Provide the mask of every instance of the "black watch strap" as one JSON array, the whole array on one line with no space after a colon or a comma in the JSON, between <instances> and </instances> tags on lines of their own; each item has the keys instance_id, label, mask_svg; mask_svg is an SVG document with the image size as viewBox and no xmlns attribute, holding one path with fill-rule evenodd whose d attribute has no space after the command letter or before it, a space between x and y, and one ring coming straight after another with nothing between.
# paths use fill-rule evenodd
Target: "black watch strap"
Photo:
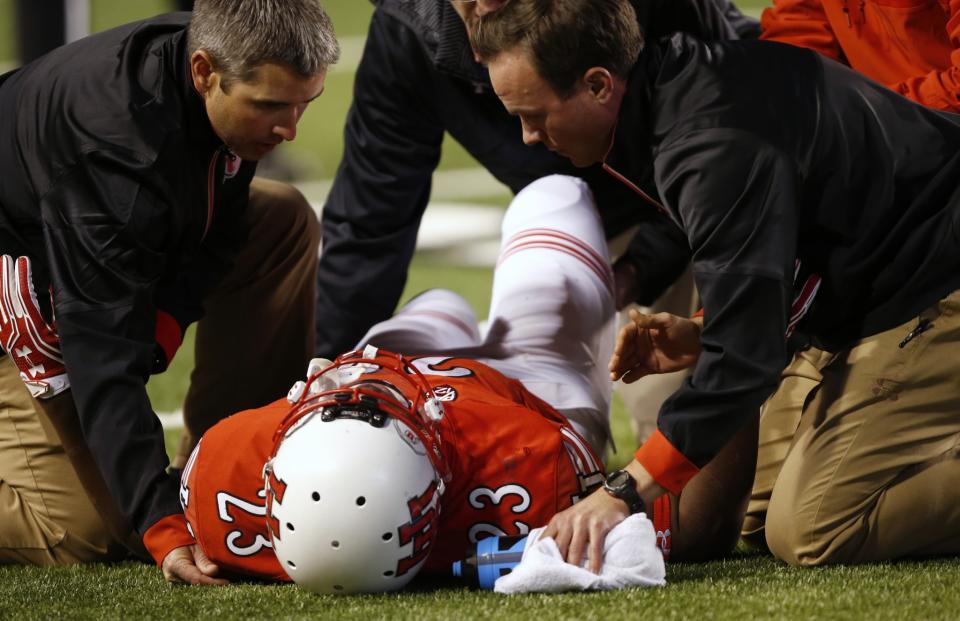
<instances>
[{"instance_id":1,"label":"black watch strap","mask_svg":"<svg viewBox=\"0 0 960 621\"><path fill-rule=\"evenodd\" d=\"M604 490L612 496L621 500L626 504L631 515L645 511L645 505L636 489L636 480L625 470L618 470L608 475L603 485Z\"/></svg>"}]
</instances>

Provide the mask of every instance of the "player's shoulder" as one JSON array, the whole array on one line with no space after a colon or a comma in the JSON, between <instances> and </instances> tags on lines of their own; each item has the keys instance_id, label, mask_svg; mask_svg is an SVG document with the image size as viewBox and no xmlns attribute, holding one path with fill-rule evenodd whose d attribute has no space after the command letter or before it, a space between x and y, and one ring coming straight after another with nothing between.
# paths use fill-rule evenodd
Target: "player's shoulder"
<instances>
[{"instance_id":1,"label":"player's shoulder","mask_svg":"<svg viewBox=\"0 0 960 621\"><path fill-rule=\"evenodd\" d=\"M254 444L271 444L273 434L291 408L290 404L284 397L262 407L241 411L223 419L210 428L202 437L206 452L223 452L230 454L237 452L235 447Z\"/></svg>"}]
</instances>

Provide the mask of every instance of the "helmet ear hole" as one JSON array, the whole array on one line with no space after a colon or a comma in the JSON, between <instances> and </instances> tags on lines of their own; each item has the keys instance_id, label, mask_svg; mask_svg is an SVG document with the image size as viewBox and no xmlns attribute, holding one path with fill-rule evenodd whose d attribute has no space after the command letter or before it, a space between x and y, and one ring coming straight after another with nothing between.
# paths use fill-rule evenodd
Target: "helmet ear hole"
<instances>
[{"instance_id":1,"label":"helmet ear hole","mask_svg":"<svg viewBox=\"0 0 960 621\"><path fill-rule=\"evenodd\" d=\"M318 492L314 491L313 493L312 491L311 497L313 501L318 502L321 500L321 496Z\"/></svg>"},{"instance_id":2,"label":"helmet ear hole","mask_svg":"<svg viewBox=\"0 0 960 621\"><path fill-rule=\"evenodd\" d=\"M393 537L393 533L389 532L387 532L382 535L382 540L386 542L389 542Z\"/></svg>"},{"instance_id":3,"label":"helmet ear hole","mask_svg":"<svg viewBox=\"0 0 960 621\"><path fill-rule=\"evenodd\" d=\"M364 506L366 503L366 499L364 496L361 496L357 497L356 502L357 506Z\"/></svg>"}]
</instances>

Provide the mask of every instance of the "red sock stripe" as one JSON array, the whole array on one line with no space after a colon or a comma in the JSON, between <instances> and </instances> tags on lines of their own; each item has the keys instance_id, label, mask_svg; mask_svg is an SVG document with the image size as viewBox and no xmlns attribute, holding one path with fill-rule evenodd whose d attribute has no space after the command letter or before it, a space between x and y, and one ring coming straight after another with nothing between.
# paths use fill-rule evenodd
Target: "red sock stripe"
<instances>
[{"instance_id":1,"label":"red sock stripe","mask_svg":"<svg viewBox=\"0 0 960 621\"><path fill-rule=\"evenodd\" d=\"M549 229L529 229L511 237L505 245L498 260L498 265L516 252L537 248L553 250L572 256L588 267L606 287L612 294L613 290L613 275L608 261L602 257L593 247L581 240L560 231Z\"/></svg>"},{"instance_id":2,"label":"red sock stripe","mask_svg":"<svg viewBox=\"0 0 960 621\"><path fill-rule=\"evenodd\" d=\"M572 245L578 247L591 257L595 264L604 269L610 270L608 261L594 248L582 239L560 230L544 228L538 228L534 229L526 229L512 236L505 245L505 249L516 242L525 238L540 236L550 237L566 241Z\"/></svg>"}]
</instances>

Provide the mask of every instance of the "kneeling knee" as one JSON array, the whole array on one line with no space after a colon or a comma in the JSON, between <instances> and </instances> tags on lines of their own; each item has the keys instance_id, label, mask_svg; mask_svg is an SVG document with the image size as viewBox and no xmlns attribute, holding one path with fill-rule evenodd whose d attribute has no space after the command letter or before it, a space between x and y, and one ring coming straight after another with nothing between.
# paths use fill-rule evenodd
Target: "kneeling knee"
<instances>
[{"instance_id":1,"label":"kneeling knee","mask_svg":"<svg viewBox=\"0 0 960 621\"><path fill-rule=\"evenodd\" d=\"M275 196L277 208L275 212L278 217L282 219L291 231L299 232L302 239L312 246L318 246L320 238L320 225L315 212L310 204L302 194L296 188L282 183L282 187Z\"/></svg>"},{"instance_id":2,"label":"kneeling knee","mask_svg":"<svg viewBox=\"0 0 960 621\"><path fill-rule=\"evenodd\" d=\"M814 567L858 562L851 542L843 543L837 535L820 533L800 519L782 520L768 521L765 529L767 546L773 555L780 560L794 567Z\"/></svg>"},{"instance_id":3,"label":"kneeling knee","mask_svg":"<svg viewBox=\"0 0 960 621\"><path fill-rule=\"evenodd\" d=\"M259 226L261 235L271 235L277 237L298 237L310 246L318 246L320 238L320 226L315 211L300 191L288 184L267 180L255 179L251 187L251 203L256 202L263 210Z\"/></svg>"}]
</instances>

